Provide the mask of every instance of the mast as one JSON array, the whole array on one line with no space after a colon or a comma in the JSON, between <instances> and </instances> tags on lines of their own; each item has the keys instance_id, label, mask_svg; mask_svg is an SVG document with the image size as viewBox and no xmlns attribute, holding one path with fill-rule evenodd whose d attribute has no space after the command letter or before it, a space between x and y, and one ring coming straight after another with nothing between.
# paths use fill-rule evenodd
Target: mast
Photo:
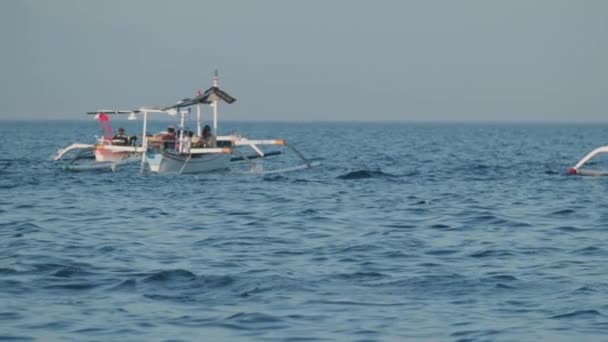
<instances>
[{"instance_id":1,"label":"mast","mask_svg":"<svg viewBox=\"0 0 608 342\"><path fill-rule=\"evenodd\" d=\"M201 124L202 124L201 119L202 119L201 114L201 108L200 103L197 103L197 135L200 136L202 135ZM196 96L200 96L202 91L198 90Z\"/></svg>"},{"instance_id":2,"label":"mast","mask_svg":"<svg viewBox=\"0 0 608 342\"><path fill-rule=\"evenodd\" d=\"M218 98L218 96L214 94L213 99L211 106L213 107L213 131L216 136L218 135L217 119ZM216 89L220 88L219 87L219 78L218 71L216 68L215 71L213 81L213 87Z\"/></svg>"},{"instance_id":3,"label":"mast","mask_svg":"<svg viewBox=\"0 0 608 342\"><path fill-rule=\"evenodd\" d=\"M140 167L140 174L143 174L146 158L148 139L147 134L146 136L147 128L147 110L143 110L143 118L142 139L142 157Z\"/></svg>"}]
</instances>

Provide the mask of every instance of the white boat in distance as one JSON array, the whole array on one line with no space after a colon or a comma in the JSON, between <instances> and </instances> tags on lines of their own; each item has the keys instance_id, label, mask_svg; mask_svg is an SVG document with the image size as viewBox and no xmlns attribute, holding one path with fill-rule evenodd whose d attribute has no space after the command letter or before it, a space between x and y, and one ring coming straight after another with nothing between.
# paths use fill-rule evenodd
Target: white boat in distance
<instances>
[{"instance_id":1,"label":"white boat in distance","mask_svg":"<svg viewBox=\"0 0 608 342\"><path fill-rule=\"evenodd\" d=\"M596 176L608 176L608 171L594 170L583 169L582 167L592 159L597 156L601 154L608 153L608 146L601 146L596 148L583 157L575 166L568 169L567 173L571 175Z\"/></svg>"},{"instance_id":2,"label":"white boat in distance","mask_svg":"<svg viewBox=\"0 0 608 342\"><path fill-rule=\"evenodd\" d=\"M132 145L128 146L120 145L108 138L110 135L102 122L104 130L104 138L98 140L98 144L73 144L56 152L53 160L60 160L69 152L75 150L79 151L74 159L64 166L65 170L78 171L96 169L110 169L115 172L119 166L140 161L140 174L147 170L154 173L202 173L227 169L231 161L243 160L250 163L255 170L253 159L261 158L282 153L279 151L266 153L261 150L260 145L274 145L288 148L302 161L301 165L263 172L270 173L293 171L316 166L320 164L305 158L297 149L287 144L284 139L249 139L236 134L216 136L206 136L202 128L201 113L201 105L209 105L213 110L213 131L218 132L218 104L220 100L230 104L237 100L219 88L219 79L216 71L212 87L192 98L185 99L172 106L163 107L140 108L133 111L111 111L117 114L130 114L130 118L137 114L141 114L143 118L141 145L137 146L132 144L136 137L129 140ZM174 116L179 114L181 118L178 130L173 134L165 132L151 136L146 134L147 130L148 116L151 112ZM196 131L189 130L186 124L186 116L191 112L192 108L196 108ZM86 163L76 163L76 161L90 155L91 150L100 152L94 152L95 161ZM256 154L247 156L242 152L242 148L250 148Z\"/></svg>"}]
</instances>

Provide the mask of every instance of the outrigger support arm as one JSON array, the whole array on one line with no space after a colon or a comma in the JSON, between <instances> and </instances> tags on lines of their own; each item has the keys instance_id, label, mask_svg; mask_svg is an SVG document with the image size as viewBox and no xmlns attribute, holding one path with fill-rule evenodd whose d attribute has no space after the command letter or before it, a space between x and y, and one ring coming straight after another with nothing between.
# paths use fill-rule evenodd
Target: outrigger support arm
<instances>
[{"instance_id":1,"label":"outrigger support arm","mask_svg":"<svg viewBox=\"0 0 608 342\"><path fill-rule=\"evenodd\" d=\"M237 155L240 159L238 160L246 160L249 164L251 168L255 167L255 166L254 162L250 158L243 154L233 149L232 154Z\"/></svg>"},{"instance_id":2,"label":"outrigger support arm","mask_svg":"<svg viewBox=\"0 0 608 342\"><path fill-rule=\"evenodd\" d=\"M305 164L309 168L315 166L309 159L305 158L303 154L295 148L295 146L288 144L285 140L281 139L249 139L241 137L237 139L232 139L228 136L224 136L220 137L216 137L218 141L232 141L234 146L240 146L247 145L251 147L260 157L264 157L264 153L255 145L280 145L284 146L288 148L296 154Z\"/></svg>"},{"instance_id":3,"label":"outrigger support arm","mask_svg":"<svg viewBox=\"0 0 608 342\"><path fill-rule=\"evenodd\" d=\"M281 139L266 140L241 138L233 141L234 145L238 146L245 145L252 145L250 144L259 145L285 145L285 141Z\"/></svg>"},{"instance_id":4,"label":"outrigger support arm","mask_svg":"<svg viewBox=\"0 0 608 342\"><path fill-rule=\"evenodd\" d=\"M189 154L186 160L180 169L179 174L181 175L186 167L188 163L192 158L192 154Z\"/></svg>"},{"instance_id":5,"label":"outrigger support arm","mask_svg":"<svg viewBox=\"0 0 608 342\"><path fill-rule=\"evenodd\" d=\"M67 153L72 150L79 149L92 149L96 145L90 144L74 143L65 148L61 149L60 148L52 158L56 161L60 159Z\"/></svg>"},{"instance_id":6,"label":"outrigger support arm","mask_svg":"<svg viewBox=\"0 0 608 342\"><path fill-rule=\"evenodd\" d=\"M310 160L306 159L301 152L298 151L295 147L290 145L285 142L284 141L284 145L293 151L296 155L302 159L309 168L312 167Z\"/></svg>"}]
</instances>

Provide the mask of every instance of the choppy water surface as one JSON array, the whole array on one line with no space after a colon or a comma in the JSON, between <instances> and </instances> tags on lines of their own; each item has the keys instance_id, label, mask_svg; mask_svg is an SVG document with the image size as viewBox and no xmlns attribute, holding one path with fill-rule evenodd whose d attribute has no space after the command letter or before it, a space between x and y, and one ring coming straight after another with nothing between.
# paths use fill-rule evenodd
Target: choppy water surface
<instances>
[{"instance_id":1,"label":"choppy water surface","mask_svg":"<svg viewBox=\"0 0 608 342\"><path fill-rule=\"evenodd\" d=\"M595 341L608 340L608 233L608 178L567 176L564 171L595 146L608 143L608 126L431 124L226 123L224 128L259 137L281 136L296 144L305 155L322 159L322 166L307 171L261 176L242 163L225 172L202 175L162 176L137 174L136 169L86 173L65 173L47 157L76 138L89 143L98 128L92 122L1 122L0 139L3 150L0 167L0 339L33 340L307 340L371 341L378 340L446 341ZM286 155L264 161L256 169L269 169Z\"/></svg>"}]
</instances>

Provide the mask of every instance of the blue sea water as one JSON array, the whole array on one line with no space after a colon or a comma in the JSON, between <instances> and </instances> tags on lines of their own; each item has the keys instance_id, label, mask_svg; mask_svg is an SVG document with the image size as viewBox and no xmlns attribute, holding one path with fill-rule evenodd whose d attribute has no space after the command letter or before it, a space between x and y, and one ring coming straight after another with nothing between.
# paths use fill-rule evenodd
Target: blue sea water
<instances>
[{"instance_id":1,"label":"blue sea water","mask_svg":"<svg viewBox=\"0 0 608 342\"><path fill-rule=\"evenodd\" d=\"M224 131L237 131L253 137L282 137L298 146L304 155L320 159L322 166L292 173L261 175L242 162L223 172L200 175L139 175L136 167L109 172L68 173L48 158L58 149L74 141L92 142L98 128L90 121L2 122L0 131L0 340L140 341L608 341L608 177L566 176L566 170L594 147L608 143L608 125L533 125L373 123L224 123ZM283 154L258 162L257 172L295 161ZM125 122L128 132L136 133L136 123Z\"/></svg>"}]
</instances>

